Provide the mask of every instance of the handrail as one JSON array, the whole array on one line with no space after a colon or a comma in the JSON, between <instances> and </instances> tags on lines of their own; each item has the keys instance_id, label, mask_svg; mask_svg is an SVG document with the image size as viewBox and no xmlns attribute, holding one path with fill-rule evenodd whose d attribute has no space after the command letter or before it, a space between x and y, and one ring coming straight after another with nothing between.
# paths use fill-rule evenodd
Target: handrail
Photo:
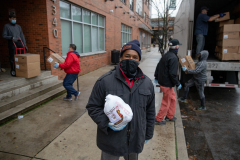
<instances>
[{"instance_id":1,"label":"handrail","mask_svg":"<svg viewBox=\"0 0 240 160\"><path fill-rule=\"evenodd\" d=\"M56 52L47 47L43 47L43 52L44 60L45 72L47 70L46 67L46 61L45 52L45 48L46 48L54 53L56 53Z\"/></svg>"}]
</instances>

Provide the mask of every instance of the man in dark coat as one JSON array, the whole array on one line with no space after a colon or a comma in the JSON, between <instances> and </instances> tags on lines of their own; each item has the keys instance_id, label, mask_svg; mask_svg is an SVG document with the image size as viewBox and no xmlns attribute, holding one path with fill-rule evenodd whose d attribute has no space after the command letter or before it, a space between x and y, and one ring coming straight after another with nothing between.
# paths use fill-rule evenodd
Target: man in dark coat
<instances>
[{"instance_id":1,"label":"man in dark coat","mask_svg":"<svg viewBox=\"0 0 240 160\"><path fill-rule=\"evenodd\" d=\"M138 40L133 40L124 45L121 51L120 64L97 80L93 89L87 105L88 114L98 126L97 133L97 145L102 151L101 160L118 160L120 156L124 156L125 160L138 160L138 154L142 152L144 144L153 137L155 117L155 97L153 85L151 81L141 70L138 66L141 59L141 55L140 44ZM117 130L113 126L109 125L109 120L104 111L105 97L109 94L118 96L132 108L133 116L131 122Z\"/></svg>"},{"instance_id":2,"label":"man in dark coat","mask_svg":"<svg viewBox=\"0 0 240 160\"><path fill-rule=\"evenodd\" d=\"M165 125L167 120L168 121L175 121L177 117L174 117L176 106L176 96L173 87L176 86L181 90L182 86L179 81L177 76L178 62L178 58L177 56L179 45L181 45L177 39L173 39L173 40L169 42L170 50L165 54L163 56L157 66L155 72L155 79L157 79L159 84L160 84L160 88L163 93L163 98L162 100L160 109L156 117L155 124L158 125ZM164 116L165 118L166 121L164 121Z\"/></svg>"},{"instance_id":3,"label":"man in dark coat","mask_svg":"<svg viewBox=\"0 0 240 160\"><path fill-rule=\"evenodd\" d=\"M10 23L4 25L2 36L3 38L8 40L9 55L9 59L11 67L11 73L14 69L14 56L16 51L15 50L15 46L16 45L17 48L23 48L23 46L20 40L18 39L21 39L24 45L26 50L28 50L27 46L26 45L25 36L24 38L23 32L20 25L16 24L16 16L14 12L11 12L9 16L9 19ZM23 50L22 49L21 54L23 54ZM16 44L14 46L14 42Z\"/></svg>"}]
</instances>

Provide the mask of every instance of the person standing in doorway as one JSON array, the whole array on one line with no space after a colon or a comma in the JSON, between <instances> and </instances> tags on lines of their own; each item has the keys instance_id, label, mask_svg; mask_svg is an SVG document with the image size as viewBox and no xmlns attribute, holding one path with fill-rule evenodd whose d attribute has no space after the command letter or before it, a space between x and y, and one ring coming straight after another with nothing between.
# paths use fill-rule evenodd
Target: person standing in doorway
<instances>
[{"instance_id":1,"label":"person standing in doorway","mask_svg":"<svg viewBox=\"0 0 240 160\"><path fill-rule=\"evenodd\" d=\"M145 143L147 143L153 136L155 112L155 97L154 88L152 82L142 71L138 66L141 59L141 52L139 40L132 40L122 47L120 58L120 64L110 71L99 78L95 84L86 107L89 115L97 125L97 146L102 151L101 160L118 160L123 155L125 160L138 160L138 154L142 152ZM122 98L125 103L129 104L133 113L133 119L128 124L117 129L108 122L110 122L104 111L105 98L109 94L115 95Z\"/></svg>"},{"instance_id":2,"label":"person standing in doorway","mask_svg":"<svg viewBox=\"0 0 240 160\"><path fill-rule=\"evenodd\" d=\"M195 32L197 44L196 53L197 56L204 48L205 44L205 36L207 35L208 31L208 22L211 22L215 20L220 17L224 17L225 15L226 14L222 13L209 17L207 14L209 9L208 8L204 6L205 7L201 7L201 12L198 16L196 22Z\"/></svg>"},{"instance_id":3,"label":"person standing in doorway","mask_svg":"<svg viewBox=\"0 0 240 160\"><path fill-rule=\"evenodd\" d=\"M26 43L24 35L20 25L16 24L17 20L16 21L16 16L14 12L11 12L9 16L9 19L10 23L4 25L2 36L3 38L8 40L9 58L11 69L11 74L14 69L14 56L16 53L15 46L15 44L17 48L23 48L23 46L21 42L22 41L25 47L26 51L28 50L28 46L27 48ZM22 55L24 51L22 49L21 53ZM14 75L13 73L12 75Z\"/></svg>"},{"instance_id":4,"label":"person standing in doorway","mask_svg":"<svg viewBox=\"0 0 240 160\"><path fill-rule=\"evenodd\" d=\"M67 96L63 98L63 100L70 101L72 101L72 95L76 96L75 97L75 100L77 100L81 92L77 91L73 88L73 84L76 79L77 79L78 75L81 71L80 66L80 62L79 57L80 59L80 55L77 51L76 53L76 45L74 44L70 44L69 47L69 51L67 54L67 56L64 63L55 63L54 67L64 69L65 73L67 73L65 79L64 77L63 85L67 91Z\"/></svg>"},{"instance_id":5,"label":"person standing in doorway","mask_svg":"<svg viewBox=\"0 0 240 160\"><path fill-rule=\"evenodd\" d=\"M155 73L154 75L160 86L161 91L163 92L163 96L160 109L156 117L155 118L155 124L158 125L165 125L167 120L168 121L175 121L177 117L174 117L176 106L176 96L173 87L176 86L181 90L182 86L179 81L177 75L178 63L178 59L177 55L179 47L179 45L181 45L177 39L173 39L169 44L170 50L165 54L163 56L159 62L156 68Z\"/></svg>"}]
</instances>

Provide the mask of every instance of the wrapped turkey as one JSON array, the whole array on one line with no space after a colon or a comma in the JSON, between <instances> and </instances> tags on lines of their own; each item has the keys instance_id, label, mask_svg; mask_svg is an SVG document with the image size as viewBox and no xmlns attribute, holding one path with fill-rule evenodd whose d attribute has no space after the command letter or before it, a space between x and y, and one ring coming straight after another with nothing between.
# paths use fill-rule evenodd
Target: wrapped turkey
<instances>
[{"instance_id":1,"label":"wrapped turkey","mask_svg":"<svg viewBox=\"0 0 240 160\"><path fill-rule=\"evenodd\" d=\"M104 112L107 116L109 118L110 122L114 124L114 128L120 128L120 127L125 125L132 120L133 114L131 109L129 105L124 102L120 97L114 95L108 94L106 97L105 102L106 100L104 107Z\"/></svg>"}]
</instances>

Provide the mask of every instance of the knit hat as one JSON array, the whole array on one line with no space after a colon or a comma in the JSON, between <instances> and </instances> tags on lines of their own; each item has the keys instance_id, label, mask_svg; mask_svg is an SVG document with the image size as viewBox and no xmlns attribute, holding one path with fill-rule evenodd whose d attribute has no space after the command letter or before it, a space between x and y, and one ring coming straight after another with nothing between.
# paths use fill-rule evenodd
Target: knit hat
<instances>
[{"instance_id":1,"label":"knit hat","mask_svg":"<svg viewBox=\"0 0 240 160\"><path fill-rule=\"evenodd\" d=\"M134 50L138 53L139 57L139 62L141 59L141 52L140 45L139 41L135 39L136 40L133 40L124 45L121 50L120 57L122 57L123 53L127 50Z\"/></svg>"}]
</instances>

